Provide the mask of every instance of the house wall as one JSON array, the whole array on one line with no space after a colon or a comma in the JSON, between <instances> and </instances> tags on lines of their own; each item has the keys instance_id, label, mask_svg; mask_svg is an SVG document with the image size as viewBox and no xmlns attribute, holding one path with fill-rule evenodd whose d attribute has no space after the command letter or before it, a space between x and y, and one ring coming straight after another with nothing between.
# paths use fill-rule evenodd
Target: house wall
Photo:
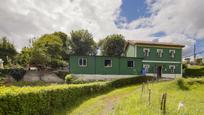
<instances>
[{"instance_id":1,"label":"house wall","mask_svg":"<svg viewBox=\"0 0 204 115\"><path fill-rule=\"evenodd\" d=\"M154 46L145 46L137 45L137 57L145 58L143 59L146 60L163 61L177 61L181 62L182 58L182 49L180 48L170 47ZM149 48L150 50L150 55L148 57L144 57L143 48ZM163 49L163 56L161 57L160 58L157 54L157 49ZM175 50L175 57L173 58L170 57L169 50Z\"/></svg>"},{"instance_id":2,"label":"house wall","mask_svg":"<svg viewBox=\"0 0 204 115\"><path fill-rule=\"evenodd\" d=\"M100 74L107 75L105 74L114 75L139 75L142 67L142 59L127 57L115 57L97 56L70 56L70 62L69 60L70 68L71 73L76 74ZM78 63L79 58L87 58L87 66L85 67L80 67ZM106 59L111 59L112 61L112 67L104 67L104 60ZM128 68L127 63L128 60L131 60L135 62L135 67L131 68Z\"/></svg>"}]
</instances>

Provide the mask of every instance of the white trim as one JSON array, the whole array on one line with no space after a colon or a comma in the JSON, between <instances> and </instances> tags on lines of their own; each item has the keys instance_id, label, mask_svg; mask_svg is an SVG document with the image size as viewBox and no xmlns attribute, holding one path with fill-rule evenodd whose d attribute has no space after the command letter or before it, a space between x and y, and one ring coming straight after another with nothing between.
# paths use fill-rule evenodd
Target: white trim
<instances>
[{"instance_id":1,"label":"white trim","mask_svg":"<svg viewBox=\"0 0 204 115\"><path fill-rule=\"evenodd\" d=\"M155 63L182 63L178 61L158 61L146 60L141 61L144 62L148 62L152 63L150 62Z\"/></svg>"},{"instance_id":2,"label":"white trim","mask_svg":"<svg viewBox=\"0 0 204 115\"><path fill-rule=\"evenodd\" d=\"M135 45L135 57L137 57L137 45Z\"/></svg>"},{"instance_id":3,"label":"white trim","mask_svg":"<svg viewBox=\"0 0 204 115\"><path fill-rule=\"evenodd\" d=\"M81 57L79 58L78 59L78 66L81 67L87 67L87 62L88 64L87 59L88 58ZM82 65L80 65L80 61L82 58ZM86 60L86 64L84 64L84 60Z\"/></svg>"}]
</instances>

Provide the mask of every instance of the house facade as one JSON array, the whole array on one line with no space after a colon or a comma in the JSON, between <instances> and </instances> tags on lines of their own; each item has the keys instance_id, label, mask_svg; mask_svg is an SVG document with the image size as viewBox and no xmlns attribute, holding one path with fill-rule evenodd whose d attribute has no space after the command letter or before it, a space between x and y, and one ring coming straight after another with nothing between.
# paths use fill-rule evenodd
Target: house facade
<instances>
[{"instance_id":1,"label":"house facade","mask_svg":"<svg viewBox=\"0 0 204 115\"><path fill-rule=\"evenodd\" d=\"M78 74L99 75L141 75L143 70L145 70L145 74L148 75L160 77L169 77L173 78L182 76L182 48L185 46L181 45L168 43L155 42L133 41L128 40L126 45L125 48L125 53L123 57L119 57L97 56L70 56L69 65L70 63L70 72L73 74Z\"/></svg>"}]
</instances>

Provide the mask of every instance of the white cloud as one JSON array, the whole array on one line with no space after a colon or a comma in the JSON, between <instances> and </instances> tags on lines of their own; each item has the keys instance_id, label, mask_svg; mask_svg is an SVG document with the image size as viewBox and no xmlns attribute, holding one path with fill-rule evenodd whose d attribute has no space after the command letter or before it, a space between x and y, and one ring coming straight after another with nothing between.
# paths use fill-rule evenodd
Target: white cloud
<instances>
[{"instance_id":1,"label":"white cloud","mask_svg":"<svg viewBox=\"0 0 204 115\"><path fill-rule=\"evenodd\" d=\"M188 54L194 42L191 38L200 39L204 39L204 14L204 6L203 8L204 0L146 0L148 7L149 11L152 15L150 17L146 17L135 20L128 24L125 17L121 17L119 14L121 10L122 0L51 0L53 1L47 0L0 0L0 36L7 36L15 43L18 48L22 48L24 45L28 43L28 39L35 36L39 36L45 33L50 33L56 31L62 31L68 33L72 30L81 29L81 28L88 29L94 35L95 41L102 38L109 34L116 33L120 33L125 35L126 39L133 39L152 40L156 38L151 35L158 32L165 32L166 36L161 37L158 41L166 41L185 44L187 46L184 51L184 54ZM118 25L115 24L116 21Z\"/></svg>"}]
</instances>

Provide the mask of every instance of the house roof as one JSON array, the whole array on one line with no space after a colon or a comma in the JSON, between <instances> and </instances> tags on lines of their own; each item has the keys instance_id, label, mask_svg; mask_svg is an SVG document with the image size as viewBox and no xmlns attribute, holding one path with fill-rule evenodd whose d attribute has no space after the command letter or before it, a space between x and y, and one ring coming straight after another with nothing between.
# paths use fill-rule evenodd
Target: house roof
<instances>
[{"instance_id":1,"label":"house roof","mask_svg":"<svg viewBox=\"0 0 204 115\"><path fill-rule=\"evenodd\" d=\"M176 47L180 47L181 48L185 47L185 45L177 44L166 42L160 42L146 41L132 40L127 40L127 47L128 45L128 44L137 45L135 44L142 45L149 45L162 46Z\"/></svg>"}]
</instances>

